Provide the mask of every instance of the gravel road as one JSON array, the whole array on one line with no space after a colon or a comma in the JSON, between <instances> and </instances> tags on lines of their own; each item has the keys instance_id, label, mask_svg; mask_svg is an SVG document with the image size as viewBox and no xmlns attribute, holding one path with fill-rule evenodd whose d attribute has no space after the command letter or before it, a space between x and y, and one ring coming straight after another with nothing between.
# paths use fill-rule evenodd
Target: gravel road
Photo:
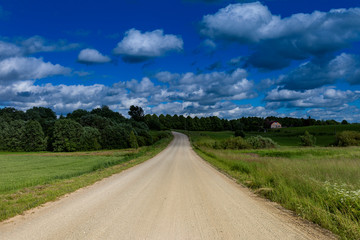
<instances>
[{"instance_id":1,"label":"gravel road","mask_svg":"<svg viewBox=\"0 0 360 240\"><path fill-rule=\"evenodd\" d=\"M282 210L274 204L255 196L247 189L220 173L197 156L191 148L187 137L179 133L174 133L175 137L172 143L162 152L152 159L132 168L96 183L92 186L81 189L58 200L29 211L24 214L0 223L0 239L118 239L243 239L247 240L256 239L330 239L331 235L324 235L324 231L292 216L289 212Z\"/></svg>"}]
</instances>

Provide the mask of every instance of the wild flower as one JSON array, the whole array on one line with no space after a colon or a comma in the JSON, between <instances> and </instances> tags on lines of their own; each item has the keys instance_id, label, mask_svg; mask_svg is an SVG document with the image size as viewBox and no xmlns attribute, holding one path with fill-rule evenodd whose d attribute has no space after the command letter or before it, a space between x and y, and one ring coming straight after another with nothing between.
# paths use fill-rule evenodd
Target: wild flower
<instances>
[{"instance_id":1,"label":"wild flower","mask_svg":"<svg viewBox=\"0 0 360 240\"><path fill-rule=\"evenodd\" d=\"M329 207L332 212L338 211L345 212L349 214L353 217L358 220L360 219L360 189L354 190L353 191L353 187L344 183L343 184L333 183L326 181L324 185L330 201L328 201L332 203Z\"/></svg>"}]
</instances>

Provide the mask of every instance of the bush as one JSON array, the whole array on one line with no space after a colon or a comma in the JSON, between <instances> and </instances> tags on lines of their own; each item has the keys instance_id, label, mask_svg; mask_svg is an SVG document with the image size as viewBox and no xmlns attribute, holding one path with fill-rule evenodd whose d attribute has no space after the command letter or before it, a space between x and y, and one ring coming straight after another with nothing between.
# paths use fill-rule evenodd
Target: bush
<instances>
[{"instance_id":1,"label":"bush","mask_svg":"<svg viewBox=\"0 0 360 240\"><path fill-rule=\"evenodd\" d=\"M272 139L263 137L261 136L254 136L247 139L245 139L241 137L233 137L223 140L219 141L215 141L215 142L211 147L215 149L234 149L238 150L239 149L250 149L271 148L275 148L278 146ZM202 143L203 147L207 145L207 143Z\"/></svg>"},{"instance_id":2,"label":"bush","mask_svg":"<svg viewBox=\"0 0 360 240\"><path fill-rule=\"evenodd\" d=\"M220 141L216 141L213 146L213 148L218 149L246 149L251 148L251 147L246 140L241 137L232 137L225 140Z\"/></svg>"},{"instance_id":3,"label":"bush","mask_svg":"<svg viewBox=\"0 0 360 240\"><path fill-rule=\"evenodd\" d=\"M360 132L354 131L344 131L342 132L337 134L336 137L336 145L339 146L360 146Z\"/></svg>"},{"instance_id":4,"label":"bush","mask_svg":"<svg viewBox=\"0 0 360 240\"><path fill-rule=\"evenodd\" d=\"M153 140L153 138L150 134L148 130L140 128L134 128L134 134L138 137L142 137L145 143L144 145L140 145L140 146L149 145L147 146L154 144L152 143L156 141Z\"/></svg>"},{"instance_id":5,"label":"bush","mask_svg":"<svg viewBox=\"0 0 360 240\"><path fill-rule=\"evenodd\" d=\"M137 149L139 147L136 136L135 135L133 131L131 131L129 135L129 144L131 148L135 148Z\"/></svg>"},{"instance_id":6,"label":"bush","mask_svg":"<svg viewBox=\"0 0 360 240\"><path fill-rule=\"evenodd\" d=\"M314 146L316 142L316 137L312 135L307 131L305 131L304 135L300 136L301 144L303 146Z\"/></svg>"},{"instance_id":7,"label":"bush","mask_svg":"<svg viewBox=\"0 0 360 240\"><path fill-rule=\"evenodd\" d=\"M168 138L172 136L172 135L170 132L166 131L162 131L160 132L153 132L152 135L153 141L154 143L164 138Z\"/></svg>"},{"instance_id":8,"label":"bush","mask_svg":"<svg viewBox=\"0 0 360 240\"><path fill-rule=\"evenodd\" d=\"M276 148L277 146L277 145L272 139L260 136L254 136L247 139L248 144L252 146L252 148L256 149L265 148Z\"/></svg>"},{"instance_id":9,"label":"bush","mask_svg":"<svg viewBox=\"0 0 360 240\"><path fill-rule=\"evenodd\" d=\"M137 136L137 142L140 147L142 146L146 146L146 139L142 136Z\"/></svg>"},{"instance_id":10,"label":"bush","mask_svg":"<svg viewBox=\"0 0 360 240\"><path fill-rule=\"evenodd\" d=\"M243 130L236 130L234 134L236 138L237 137L240 137L245 138L245 134Z\"/></svg>"}]
</instances>

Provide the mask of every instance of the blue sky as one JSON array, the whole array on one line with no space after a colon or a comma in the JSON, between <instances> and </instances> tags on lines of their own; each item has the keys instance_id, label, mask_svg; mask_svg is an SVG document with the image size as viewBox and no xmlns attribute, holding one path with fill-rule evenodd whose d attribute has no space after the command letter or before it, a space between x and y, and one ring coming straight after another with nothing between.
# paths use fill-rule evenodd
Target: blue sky
<instances>
[{"instance_id":1,"label":"blue sky","mask_svg":"<svg viewBox=\"0 0 360 240\"><path fill-rule=\"evenodd\" d=\"M90 110L104 104L126 116L130 105L142 106L146 113L165 114L179 114L203 116L214 115L228 119L246 116L271 116L312 117L318 119L333 119L360 122L360 4L355 0L332 1L326 0L299 1L281 0L257 1L190 0L156 1L134 0L116 1L104 0L100 1L82 0L75 1L3 0L0 5L0 105L25 110L34 106L50 107L58 114L65 114L79 108Z\"/></svg>"}]
</instances>

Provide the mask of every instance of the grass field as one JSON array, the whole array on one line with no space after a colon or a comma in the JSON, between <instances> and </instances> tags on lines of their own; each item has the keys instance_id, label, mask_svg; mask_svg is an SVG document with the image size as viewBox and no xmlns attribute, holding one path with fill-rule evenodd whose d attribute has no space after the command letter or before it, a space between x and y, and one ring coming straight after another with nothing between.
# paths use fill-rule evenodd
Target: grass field
<instances>
[{"instance_id":1,"label":"grass field","mask_svg":"<svg viewBox=\"0 0 360 240\"><path fill-rule=\"evenodd\" d=\"M210 148L201 143L222 139L231 136L232 132L211 133L207 132L189 132L194 147L198 154L214 166L230 175L259 194L271 200L279 203L286 208L293 210L299 215L324 227L339 235L343 239L360 239L360 148L356 147L343 148L335 147L288 147L284 146L274 149L248 150L219 150Z\"/></svg>"},{"instance_id":2,"label":"grass field","mask_svg":"<svg viewBox=\"0 0 360 240\"><path fill-rule=\"evenodd\" d=\"M154 156L166 147L172 138L165 138L150 146L137 149L132 149L90 152L62 153L0 153L0 221L9 218L46 202L54 200L58 197L93 183L104 178L140 163Z\"/></svg>"},{"instance_id":3,"label":"grass field","mask_svg":"<svg viewBox=\"0 0 360 240\"><path fill-rule=\"evenodd\" d=\"M317 140L316 143L317 146L325 147L330 145L334 143L336 134L345 131L360 131L360 124L349 124L347 125L330 125L318 126L300 127L296 127L276 129L271 129L266 132L246 132L245 135L246 138L252 136L261 135L261 136L270 138L281 146L300 146L301 142L299 136L304 134L305 130L306 131L315 136ZM234 136L234 132L230 131L216 132L201 131L197 132L193 132L191 136L195 137L201 136L201 141L206 141L210 142L212 141L224 139L229 137Z\"/></svg>"},{"instance_id":4,"label":"grass field","mask_svg":"<svg viewBox=\"0 0 360 240\"><path fill-rule=\"evenodd\" d=\"M66 179L88 173L103 167L119 164L128 161L135 152L134 150L118 150L116 151L92 152L58 154L46 153L22 155L10 154L12 155L0 155L0 183L0 193L5 193L15 191L27 187L50 183L55 180L62 179Z\"/></svg>"},{"instance_id":5,"label":"grass field","mask_svg":"<svg viewBox=\"0 0 360 240\"><path fill-rule=\"evenodd\" d=\"M300 141L299 136L304 134L305 130L306 131L315 136L317 140L316 143L317 146L324 146L322 147L328 146L334 143L336 134L343 131L360 131L360 124L349 124L347 125L332 125L316 126L300 127L296 127L276 129L272 129L265 133L263 132L253 132L247 133L247 136L259 135L273 139L277 143L282 146L300 146Z\"/></svg>"}]
</instances>

